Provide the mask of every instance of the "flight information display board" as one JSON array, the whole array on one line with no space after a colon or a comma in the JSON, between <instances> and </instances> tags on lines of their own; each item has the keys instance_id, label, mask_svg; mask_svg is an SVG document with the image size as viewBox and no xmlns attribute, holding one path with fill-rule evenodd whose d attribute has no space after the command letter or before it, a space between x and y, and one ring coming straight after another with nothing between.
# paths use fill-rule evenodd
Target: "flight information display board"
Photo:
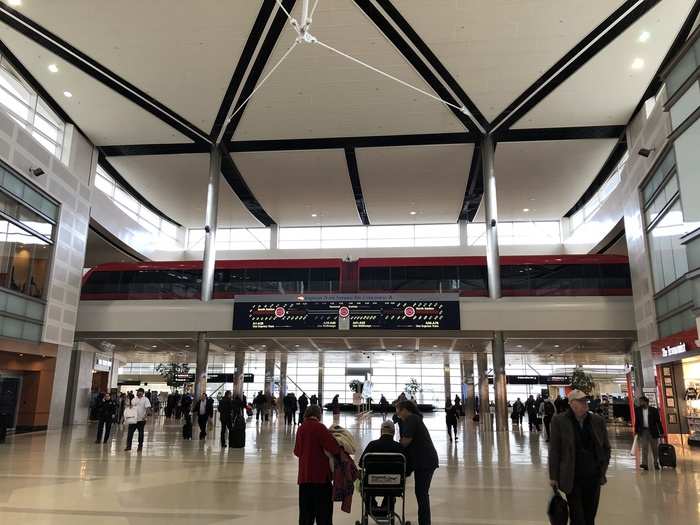
<instances>
[{"instance_id":1,"label":"flight information display board","mask_svg":"<svg viewBox=\"0 0 700 525\"><path fill-rule=\"evenodd\" d=\"M308 299L293 301L255 301L235 302L233 330L280 329L333 329L337 330L358 329L427 329L460 330L459 302L440 300L408 300L402 299L392 300L364 297L353 299L344 298L323 300Z\"/></svg>"}]
</instances>

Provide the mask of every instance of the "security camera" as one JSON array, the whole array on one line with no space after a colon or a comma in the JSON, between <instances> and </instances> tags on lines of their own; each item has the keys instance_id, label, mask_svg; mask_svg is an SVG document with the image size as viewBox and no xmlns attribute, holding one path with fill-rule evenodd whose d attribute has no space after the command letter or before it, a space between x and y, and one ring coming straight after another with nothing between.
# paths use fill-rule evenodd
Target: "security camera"
<instances>
[{"instance_id":1,"label":"security camera","mask_svg":"<svg viewBox=\"0 0 700 525\"><path fill-rule=\"evenodd\" d=\"M655 150L655 148L641 148L638 152L638 154L646 158L648 158Z\"/></svg>"},{"instance_id":2,"label":"security camera","mask_svg":"<svg viewBox=\"0 0 700 525\"><path fill-rule=\"evenodd\" d=\"M44 174L45 173L43 169L41 168L30 168L29 170L31 174L32 174L36 177L38 177Z\"/></svg>"},{"instance_id":3,"label":"security camera","mask_svg":"<svg viewBox=\"0 0 700 525\"><path fill-rule=\"evenodd\" d=\"M204 230L206 234L212 233L211 232L211 227L209 225L205 225Z\"/></svg>"}]
</instances>

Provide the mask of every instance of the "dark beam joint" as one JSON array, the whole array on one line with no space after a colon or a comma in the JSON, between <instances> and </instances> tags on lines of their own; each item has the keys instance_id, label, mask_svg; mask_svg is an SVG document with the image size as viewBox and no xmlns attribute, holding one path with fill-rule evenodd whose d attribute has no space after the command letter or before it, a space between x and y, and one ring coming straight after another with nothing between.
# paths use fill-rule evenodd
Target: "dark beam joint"
<instances>
[{"instance_id":1,"label":"dark beam joint","mask_svg":"<svg viewBox=\"0 0 700 525\"><path fill-rule=\"evenodd\" d=\"M369 225L370 223L367 212L361 185L361 182L358 169L356 155L354 148L345 148L345 155L350 179L355 201L357 207L358 213L363 225Z\"/></svg>"},{"instance_id":2,"label":"dark beam joint","mask_svg":"<svg viewBox=\"0 0 700 525\"><path fill-rule=\"evenodd\" d=\"M459 220L465 220L469 222L473 221L479 207L483 193L482 160L480 144L476 143L473 151L462 208L459 218Z\"/></svg>"}]
</instances>

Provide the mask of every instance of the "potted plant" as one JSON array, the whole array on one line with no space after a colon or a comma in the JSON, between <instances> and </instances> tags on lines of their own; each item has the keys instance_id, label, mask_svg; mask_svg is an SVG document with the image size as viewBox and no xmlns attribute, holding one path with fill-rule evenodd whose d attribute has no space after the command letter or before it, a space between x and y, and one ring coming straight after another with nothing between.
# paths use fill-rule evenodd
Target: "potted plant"
<instances>
[{"instance_id":1,"label":"potted plant","mask_svg":"<svg viewBox=\"0 0 700 525\"><path fill-rule=\"evenodd\" d=\"M163 377L167 385L173 389L180 386L181 382L177 378L189 374L189 366L184 363L180 364L176 363L161 363L156 366L156 372L162 377Z\"/></svg>"},{"instance_id":2,"label":"potted plant","mask_svg":"<svg viewBox=\"0 0 700 525\"><path fill-rule=\"evenodd\" d=\"M581 391L585 393L586 395L590 395L595 385L593 380L591 376L585 372L581 366L578 366L573 372L571 385L572 389L576 389Z\"/></svg>"},{"instance_id":3,"label":"potted plant","mask_svg":"<svg viewBox=\"0 0 700 525\"><path fill-rule=\"evenodd\" d=\"M422 392L422 389L416 378L411 377L405 385L405 391L409 397L416 397L416 393Z\"/></svg>"},{"instance_id":4,"label":"potted plant","mask_svg":"<svg viewBox=\"0 0 700 525\"><path fill-rule=\"evenodd\" d=\"M349 384L349 389L354 393L361 393L363 388L363 383L357 379L353 379Z\"/></svg>"}]
</instances>

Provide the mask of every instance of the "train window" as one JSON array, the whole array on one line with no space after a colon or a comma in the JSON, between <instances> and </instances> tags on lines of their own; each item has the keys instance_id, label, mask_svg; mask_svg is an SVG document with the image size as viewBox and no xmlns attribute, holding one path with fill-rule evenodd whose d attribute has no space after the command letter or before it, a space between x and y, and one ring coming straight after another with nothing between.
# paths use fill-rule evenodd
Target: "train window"
<instances>
[{"instance_id":1,"label":"train window","mask_svg":"<svg viewBox=\"0 0 700 525\"><path fill-rule=\"evenodd\" d=\"M486 293L487 289L487 272L485 266L459 266L459 290L464 291L478 291Z\"/></svg>"},{"instance_id":2,"label":"train window","mask_svg":"<svg viewBox=\"0 0 700 525\"><path fill-rule=\"evenodd\" d=\"M327 292L331 292L339 290L339 268L311 268L309 271L309 280L307 284L308 291Z\"/></svg>"},{"instance_id":3,"label":"train window","mask_svg":"<svg viewBox=\"0 0 700 525\"><path fill-rule=\"evenodd\" d=\"M82 288L82 293L89 294L117 294L121 292L120 285L121 276L123 272L113 271L94 271L89 276Z\"/></svg>"},{"instance_id":4,"label":"train window","mask_svg":"<svg viewBox=\"0 0 700 525\"><path fill-rule=\"evenodd\" d=\"M387 267L364 267L360 269L360 278L359 289L364 290L388 291L392 290L391 281L391 268Z\"/></svg>"}]
</instances>

